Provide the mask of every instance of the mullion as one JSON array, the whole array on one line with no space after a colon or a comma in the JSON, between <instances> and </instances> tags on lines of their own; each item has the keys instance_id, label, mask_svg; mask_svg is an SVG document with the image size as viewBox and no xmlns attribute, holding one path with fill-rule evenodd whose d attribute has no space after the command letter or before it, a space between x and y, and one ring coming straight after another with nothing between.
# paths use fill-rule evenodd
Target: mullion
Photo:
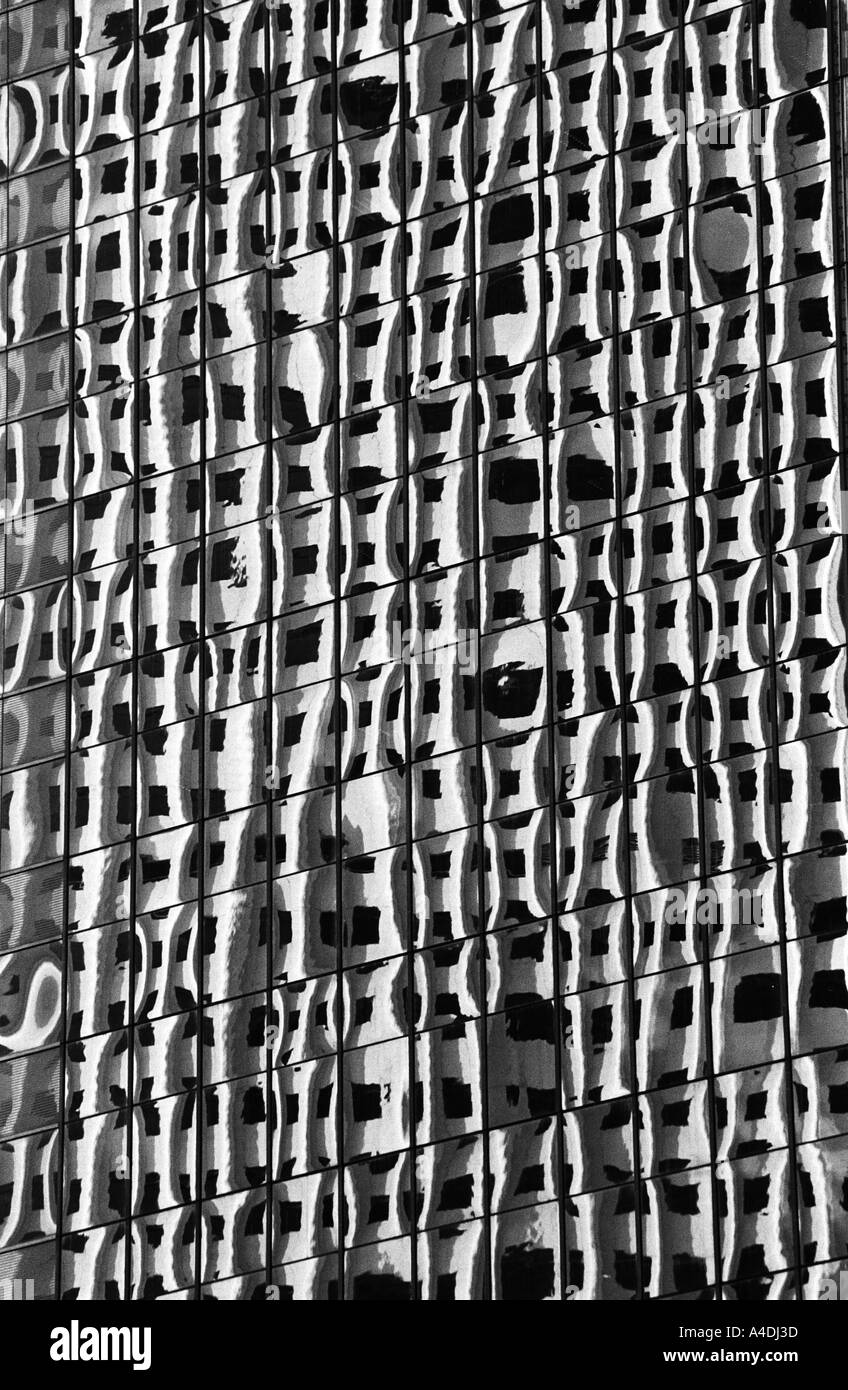
<instances>
[{"instance_id":1,"label":"mullion","mask_svg":"<svg viewBox=\"0 0 848 1390\"><path fill-rule=\"evenodd\" d=\"M625 928L627 971L628 1054L630 1075L631 1131L633 1144L635 1251L634 1299L641 1300L645 1297L644 1282L644 1183L641 1169L640 1100L636 1030L638 1015L635 972L636 950L633 915L633 895L631 861L633 834L630 805L631 785L627 714L629 705L627 679L625 570L624 565L624 487L621 438L621 337L619 304L620 282L617 237L617 168L619 155L616 146L616 75L612 5L607 6L606 76L607 80L608 167L609 255L612 282L611 303L612 332L611 337L615 499L616 610L618 625L616 652L620 690L618 709L621 745L622 838L625 848L623 860Z\"/></svg>"},{"instance_id":2,"label":"mullion","mask_svg":"<svg viewBox=\"0 0 848 1390\"><path fill-rule=\"evenodd\" d=\"M412 695L410 660L403 660L404 741L405 745L404 808L404 878L406 913L406 1023L408 1039L408 1112L409 1118L408 1177L410 1245L410 1297L414 1302L420 1299L418 1272L418 1223L416 1061L417 1030L416 1007L416 923L413 876L414 869ZM411 594L411 494L409 421L410 411L409 347L409 303L407 249L407 163L406 152L408 105L406 70L406 6L400 6L398 18L398 82L399 198L400 210L399 233L400 395L402 478L399 484L403 493L403 628L410 632L412 625Z\"/></svg>"},{"instance_id":3,"label":"mullion","mask_svg":"<svg viewBox=\"0 0 848 1390\"><path fill-rule=\"evenodd\" d=\"M764 465L764 501L766 615L768 634L768 660L769 716L771 727L769 774L771 778L772 826L775 836L775 877L778 914L778 948L781 978L781 1003L785 1105L787 1121L788 1173L792 1246L797 1300L804 1298L801 1280L800 1191L797 1161L793 1064L789 1010L789 986L782 818L779 726L777 694L777 662L774 584L774 565L775 557L772 506L772 476L768 414L769 389L766 326L766 295L763 220L764 196L761 158L755 156L756 244L757 289L756 293L762 442ZM762 11L761 0L752 5L752 64L754 73L752 99L755 111L762 108L760 89L760 26Z\"/></svg>"},{"instance_id":4,"label":"mullion","mask_svg":"<svg viewBox=\"0 0 848 1390\"><path fill-rule=\"evenodd\" d=\"M340 338L341 315L340 294L341 259L339 207L340 190L339 169L339 38L341 26L341 0L330 0L329 17L331 28L331 124L330 169L333 309L332 417L334 470L333 519L334 536L333 663L333 802L335 853L336 942L335 1001L336 1037L336 1109L335 1114L338 1232L337 1273L337 1299L345 1300L345 1245L347 1206L345 1190L344 1133L344 870L343 858L344 834L342 809L343 701L341 625L343 610L342 588L344 571L341 543L342 469L341 445Z\"/></svg>"},{"instance_id":5,"label":"mullion","mask_svg":"<svg viewBox=\"0 0 848 1390\"><path fill-rule=\"evenodd\" d=\"M265 437L264 448L265 494L264 560L266 574L265 659L265 759L274 767L277 754L274 727L274 613L273 590L274 569L275 465L273 414L273 297L272 270L268 260L273 256L272 240L275 224L273 205L272 142L273 131L272 104L274 99L272 17L276 13L266 3L263 18L263 44L265 68L264 117L265 152L263 213L265 224L265 378L264 387ZM274 1257L274 1171L275 1135L282 1122L282 1116L277 1114L277 1101L274 1086L274 1043L279 1033L280 1019L274 997L275 892L274 887L274 790L276 775L266 780L266 891L265 1080L266 1168L265 1191L265 1277L268 1288L272 1285Z\"/></svg>"},{"instance_id":6,"label":"mullion","mask_svg":"<svg viewBox=\"0 0 848 1390\"><path fill-rule=\"evenodd\" d=\"M477 208L474 125L476 112L475 91L475 56L473 6L468 2L466 24L466 65L467 157L468 161L467 194L469 239L468 302L471 410L472 530L473 569L472 576L474 618L476 625L474 687L475 712L474 780L476 807L476 886L478 902L479 981L480 997L479 1032L482 1138L484 1187L482 1197L484 1268L482 1301L492 1301L494 1296L492 1263L491 1202L493 1183L491 1170L488 1101L488 1038L487 907L485 810L484 801L484 771L482 745L482 622L480 570L481 563L480 480L478 407L479 355L478 347L476 213Z\"/></svg>"},{"instance_id":7,"label":"mullion","mask_svg":"<svg viewBox=\"0 0 848 1390\"><path fill-rule=\"evenodd\" d=\"M693 720L695 735L695 764L693 774L697 800L699 872L699 889L707 888L709 874L706 833L705 769L702 716L701 633L699 597L697 481L694 411L695 401L693 354L691 255L689 212L691 194L688 155L689 125L687 73L686 16L681 5L678 28L678 94L684 115L684 127L680 140L681 169L679 198L682 238L686 370L685 445L688 490L687 515L690 563L693 663ZM710 928L700 929L696 921L694 927L701 968L706 1075L713 1258L713 1281L717 1302L722 1300L721 1260L720 1189L717 1168L717 1099L712 1010L713 990L710 968Z\"/></svg>"},{"instance_id":8,"label":"mullion","mask_svg":"<svg viewBox=\"0 0 848 1390\"><path fill-rule=\"evenodd\" d=\"M540 317L539 371L540 375L540 413L542 452L541 481L543 502L542 549L544 591L542 609L546 638L546 691L550 920L549 928L553 976L553 1016L555 1083L555 1104L553 1118L555 1126L556 1179L554 1189L558 1211L560 1300L567 1285L567 1234L565 1203L565 1166L564 1105L562 1048L564 1029L560 960L559 869L557 827L557 788L556 707L554 687L552 540L551 506L552 484L550 449L550 401L548 385L548 341L545 188L545 99L550 93L542 49L544 11L543 0L535 0L535 37L537 141L538 259Z\"/></svg>"},{"instance_id":9,"label":"mullion","mask_svg":"<svg viewBox=\"0 0 848 1390\"><path fill-rule=\"evenodd\" d=\"M846 136L848 132L844 67L844 31L846 20L846 0L828 0L829 19L828 82L830 129L831 183L833 194L832 220L834 241L833 272L838 330L836 343L838 422L840 493L841 498L848 494L848 338L848 291L846 287ZM848 519L842 507L835 531L842 537L845 590L848 594L848 546L845 534L848 529Z\"/></svg>"},{"instance_id":10,"label":"mullion","mask_svg":"<svg viewBox=\"0 0 848 1390\"><path fill-rule=\"evenodd\" d=\"M207 319L206 296L207 266L207 192L205 103L206 87L206 0L199 0L196 18L199 45L198 66L198 154L199 174L198 199L198 289L199 357L198 368L200 435L198 550L198 707L195 742L198 752L198 780L196 857L198 881L197 900L198 979L196 1023L195 1185L195 1244L194 1301L202 1300L204 1244L202 1179L205 1150L203 1124L206 1111L204 1100L204 1021L202 931L205 903L206 756L207 730L206 687L208 660L206 628L206 535L208 522L207 509Z\"/></svg>"},{"instance_id":11,"label":"mullion","mask_svg":"<svg viewBox=\"0 0 848 1390\"><path fill-rule=\"evenodd\" d=\"M139 722L140 598L141 572L140 539L141 487L140 471L141 375L141 191L140 0L134 0L133 23L133 277L134 325L133 340L134 356L133 371L134 383L129 399L132 411L133 463L133 584L133 634L131 684L131 776L130 877L127 1030L127 1111L129 1118L127 1133L128 1188L126 1222L125 1283L127 1299L133 1295L132 1272L135 1172L135 1004L137 925L139 754L138 726Z\"/></svg>"},{"instance_id":12,"label":"mullion","mask_svg":"<svg viewBox=\"0 0 848 1390\"><path fill-rule=\"evenodd\" d=\"M70 33L68 84L68 177L69 181L67 378L69 427L67 472L68 554L66 586L67 597L65 647L65 725L64 806L62 895L61 1018L56 1195L56 1258L54 1298L61 1299L63 1291L63 1246L67 1115L68 987L68 962L70 947L71 886L70 879L70 829L72 810L72 761L71 730L73 726L75 493L75 469L76 465L75 426L76 386L74 366L76 296L75 292L76 200L74 195L76 162L76 59L75 50L76 0L68 0ZM8 145L10 103L6 102L6 136ZM5 418L8 423L8 393L6 389ZM5 538L4 534L4 587L5 583ZM9 176L7 171L6 189L8 198ZM8 283L5 306L8 314ZM8 352L4 366L7 371Z\"/></svg>"}]
</instances>

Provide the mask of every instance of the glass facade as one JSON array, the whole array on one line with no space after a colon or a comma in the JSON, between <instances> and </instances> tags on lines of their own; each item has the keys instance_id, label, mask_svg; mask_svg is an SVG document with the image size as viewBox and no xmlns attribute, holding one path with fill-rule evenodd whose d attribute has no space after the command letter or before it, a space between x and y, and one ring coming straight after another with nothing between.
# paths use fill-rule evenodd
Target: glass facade
<instances>
[{"instance_id":1,"label":"glass facade","mask_svg":"<svg viewBox=\"0 0 848 1390\"><path fill-rule=\"evenodd\" d=\"M0 384L3 393L2 746L0 845L0 1276L47 1300L813 1300L848 1250L848 691L846 687L845 0L160 0L7 0L0 8Z\"/></svg>"}]
</instances>

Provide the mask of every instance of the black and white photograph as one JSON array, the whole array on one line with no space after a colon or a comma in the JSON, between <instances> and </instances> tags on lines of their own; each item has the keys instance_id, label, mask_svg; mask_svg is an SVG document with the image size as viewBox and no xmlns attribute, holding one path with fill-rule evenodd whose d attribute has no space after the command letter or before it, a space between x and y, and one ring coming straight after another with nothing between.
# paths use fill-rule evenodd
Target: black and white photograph
<instances>
[{"instance_id":1,"label":"black and white photograph","mask_svg":"<svg viewBox=\"0 0 848 1390\"><path fill-rule=\"evenodd\" d=\"M563 1304L561 1336L602 1341L651 1376L665 1363L807 1364L839 1314L802 1305L848 1302L848 0L3 0L0 4L0 1327L6 1349L33 1316L33 1369L57 1380L94 1362L159 1374L184 1341L243 1339L244 1366L279 1336L312 1341L293 1302L546 1302ZM159 1314L158 1303L259 1303L254 1310Z\"/></svg>"}]
</instances>

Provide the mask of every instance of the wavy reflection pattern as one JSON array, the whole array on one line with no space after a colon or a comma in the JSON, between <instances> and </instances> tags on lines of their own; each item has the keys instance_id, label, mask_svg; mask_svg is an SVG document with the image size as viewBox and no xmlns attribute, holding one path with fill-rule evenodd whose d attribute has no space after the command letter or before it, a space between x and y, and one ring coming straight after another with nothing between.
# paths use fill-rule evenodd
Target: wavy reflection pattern
<instances>
[{"instance_id":1,"label":"wavy reflection pattern","mask_svg":"<svg viewBox=\"0 0 848 1390\"><path fill-rule=\"evenodd\" d=\"M0 1290L29 1279L39 1299L572 1300L815 1298L848 1249L848 759L843 111L848 59L844 0L407 0L160 0L8 0L0 13L0 375L3 478L0 826Z\"/></svg>"}]
</instances>

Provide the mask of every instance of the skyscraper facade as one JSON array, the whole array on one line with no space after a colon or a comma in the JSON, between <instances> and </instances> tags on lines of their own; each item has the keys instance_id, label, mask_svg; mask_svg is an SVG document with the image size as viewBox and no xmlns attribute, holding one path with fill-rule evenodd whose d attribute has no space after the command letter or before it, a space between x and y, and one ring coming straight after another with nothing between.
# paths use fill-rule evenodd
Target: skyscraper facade
<instances>
[{"instance_id":1,"label":"skyscraper facade","mask_svg":"<svg viewBox=\"0 0 848 1390\"><path fill-rule=\"evenodd\" d=\"M0 818L0 1293L50 1300L816 1300L848 1252L848 694L846 684L845 0L42 0L0 7L3 557Z\"/></svg>"}]
</instances>

